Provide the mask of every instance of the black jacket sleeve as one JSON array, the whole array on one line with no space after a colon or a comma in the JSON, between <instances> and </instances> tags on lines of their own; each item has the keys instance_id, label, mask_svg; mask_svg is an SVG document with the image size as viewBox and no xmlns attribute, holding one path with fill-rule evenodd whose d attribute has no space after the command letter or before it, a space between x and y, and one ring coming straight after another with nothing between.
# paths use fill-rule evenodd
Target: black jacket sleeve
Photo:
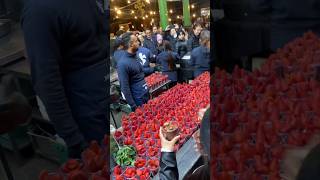
<instances>
[{"instance_id":1,"label":"black jacket sleeve","mask_svg":"<svg viewBox=\"0 0 320 180\"><path fill-rule=\"evenodd\" d=\"M59 135L66 140L67 145L70 146L80 143L83 138L79 131L76 123L73 118L70 108L68 104L63 85L60 64L62 60L61 53L61 47L60 47L63 36L59 13L47 6L42 5L45 2L39 2L31 3L31 0L29 5L26 3L22 18L22 26L24 33L25 42L29 60L31 64L31 71L34 88L37 94L43 102L46 108L46 110L50 119L53 123Z\"/></svg>"},{"instance_id":2,"label":"black jacket sleeve","mask_svg":"<svg viewBox=\"0 0 320 180\"><path fill-rule=\"evenodd\" d=\"M159 174L160 176L160 180L178 180L179 178L178 169L177 167L176 156L174 152L163 152L161 153L160 170Z\"/></svg>"}]
</instances>

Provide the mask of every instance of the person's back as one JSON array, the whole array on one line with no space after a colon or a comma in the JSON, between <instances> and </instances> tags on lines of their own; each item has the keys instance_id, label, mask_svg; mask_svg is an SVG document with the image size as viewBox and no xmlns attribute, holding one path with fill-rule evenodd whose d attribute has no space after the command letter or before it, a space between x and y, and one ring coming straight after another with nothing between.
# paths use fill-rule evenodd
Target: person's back
<instances>
[{"instance_id":1,"label":"person's back","mask_svg":"<svg viewBox=\"0 0 320 180\"><path fill-rule=\"evenodd\" d=\"M162 51L157 57L157 63L161 65L163 73L168 75L169 80L175 82L177 81L177 77L176 64L179 59L179 57L177 53L170 51ZM172 60L173 65L172 66L174 67L170 67L170 60Z\"/></svg>"},{"instance_id":2,"label":"person's back","mask_svg":"<svg viewBox=\"0 0 320 180\"><path fill-rule=\"evenodd\" d=\"M58 133L66 142L69 148L70 147L79 152L71 153L78 157L82 142L94 140L100 141L108 129L107 126L107 114L105 110L107 106L107 98L105 92L105 84L104 77L107 73L107 68L105 68L108 48L106 43L107 37L106 25L103 7L95 1L79 0L75 8L74 1L66 0L26 0L24 10L22 16L22 25L28 58L31 64L31 75L36 93L42 100L49 117Z\"/></svg>"},{"instance_id":3,"label":"person's back","mask_svg":"<svg viewBox=\"0 0 320 180\"><path fill-rule=\"evenodd\" d=\"M283 0L252 0L253 8L261 13L270 14L271 24L271 49L276 50L295 38L300 36L304 33L310 30L314 31L316 33L320 34L320 1L316 0L303 0L305 1L297 0L289 0L291 1Z\"/></svg>"},{"instance_id":4,"label":"person's back","mask_svg":"<svg viewBox=\"0 0 320 180\"><path fill-rule=\"evenodd\" d=\"M187 42L187 41L182 40L178 40L176 44L176 52L180 55L178 56L182 57L186 54L188 53Z\"/></svg>"},{"instance_id":5,"label":"person's back","mask_svg":"<svg viewBox=\"0 0 320 180\"><path fill-rule=\"evenodd\" d=\"M22 23L24 31L34 31L40 34L26 34L27 48L29 51L29 58L32 60L36 54L41 52L33 52L31 48L32 48L35 42L32 42L33 35L41 36L45 33L55 33L54 35L57 39L41 39L46 42L46 46L41 48L46 52L42 52L44 56L50 56L52 51L59 51L60 57L53 57L58 58L63 62L59 62L64 65L63 72L71 72L96 63L100 61L105 61L107 56L107 51L105 41L108 38L106 34L102 36L101 32L105 32L107 30L102 25L98 16L103 16L102 12L98 12L102 14L96 14L95 9L97 8L95 1L89 1L83 0L77 1L77 8L74 7L74 1L54 0L39 1L37 0L26 0L25 7L22 16ZM36 20L42 23L35 27L30 25L29 22L35 20ZM54 28L57 32L48 32L50 28ZM53 46L60 46L60 49L50 49L56 47ZM101 36L98 36L94 31L100 32ZM41 26L48 26L47 30ZM42 38L49 38L49 35Z\"/></svg>"},{"instance_id":6,"label":"person's back","mask_svg":"<svg viewBox=\"0 0 320 180\"><path fill-rule=\"evenodd\" d=\"M303 35L307 31L312 30L316 32L316 33L320 33L320 1L316 0L306 0L302 1L298 0L289 0L291 1L282 0L274 1L272 3L272 9L271 18L272 22L271 37L273 39L272 44L272 48L274 49L282 47L284 44L299 36Z\"/></svg>"},{"instance_id":7,"label":"person's back","mask_svg":"<svg viewBox=\"0 0 320 180\"><path fill-rule=\"evenodd\" d=\"M154 72L154 68L150 67L150 63L151 61L152 55L150 50L144 47L142 47L140 46L137 52L137 57L140 61L141 65L143 66L143 70L146 76L147 76L153 73Z\"/></svg>"},{"instance_id":8,"label":"person's back","mask_svg":"<svg viewBox=\"0 0 320 180\"><path fill-rule=\"evenodd\" d=\"M121 49L114 51L113 58L113 62L114 60L115 67L117 67L117 63L125 53L125 50Z\"/></svg>"},{"instance_id":9,"label":"person's back","mask_svg":"<svg viewBox=\"0 0 320 180\"><path fill-rule=\"evenodd\" d=\"M208 48L201 46L198 47L194 49L193 50L191 54L191 66L193 66L194 70L193 76L196 77L200 75L201 74L206 71L210 71L210 50L208 50Z\"/></svg>"}]
</instances>

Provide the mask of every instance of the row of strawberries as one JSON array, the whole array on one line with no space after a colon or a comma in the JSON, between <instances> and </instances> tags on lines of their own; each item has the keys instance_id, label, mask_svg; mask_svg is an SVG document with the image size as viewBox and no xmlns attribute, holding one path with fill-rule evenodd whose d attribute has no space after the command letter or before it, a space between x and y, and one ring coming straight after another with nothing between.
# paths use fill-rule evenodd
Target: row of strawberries
<instances>
[{"instance_id":1,"label":"row of strawberries","mask_svg":"<svg viewBox=\"0 0 320 180\"><path fill-rule=\"evenodd\" d=\"M211 144L213 159L211 162L212 168L212 175L214 179L223 180L230 180L235 178L241 180L279 179L282 172L281 163L283 159L283 155L286 149L305 145L313 135L320 130L320 113L318 109L320 102L320 89L318 65L320 62L320 40L312 33L308 32L302 38L298 38L284 47L269 57L266 63L262 66L261 70L256 70L250 73L236 67L231 75L223 71L216 69L214 77L212 93L214 97L213 103L212 122L212 139Z\"/></svg>"},{"instance_id":2,"label":"row of strawberries","mask_svg":"<svg viewBox=\"0 0 320 180\"><path fill-rule=\"evenodd\" d=\"M158 170L159 166L160 151L161 147L159 135L159 129L165 122L172 121L178 122L180 131L179 135L181 137L178 144L176 145L175 150L178 150L193 133L198 128L200 121L198 118L198 114L199 110L206 107L210 101L210 89L209 85L210 79L209 71L197 77L191 84L179 84L165 92L156 98L151 100L146 104L139 108L134 112L122 117L122 131L115 131L115 138L120 144L131 145L135 147L137 151L137 157L134 167L124 167L116 166L113 171L113 179L145 179L156 174Z\"/></svg>"}]
</instances>

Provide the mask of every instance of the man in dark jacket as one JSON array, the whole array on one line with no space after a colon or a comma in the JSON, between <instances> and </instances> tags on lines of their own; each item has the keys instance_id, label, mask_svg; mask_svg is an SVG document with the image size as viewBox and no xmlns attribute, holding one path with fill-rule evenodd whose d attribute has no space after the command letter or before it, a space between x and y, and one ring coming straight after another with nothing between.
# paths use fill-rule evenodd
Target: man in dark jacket
<instances>
[{"instance_id":1,"label":"man in dark jacket","mask_svg":"<svg viewBox=\"0 0 320 180\"><path fill-rule=\"evenodd\" d=\"M26 0L24 10L22 16L22 25L28 57L31 64L31 73L32 79L36 93L44 104L47 113L57 132L66 142L71 157L80 158L80 154L87 142L94 140L101 142L108 129L107 98L105 77L107 74L106 64L108 47L106 41L107 35L103 5L95 1L79 0L75 9L74 2L61 0L51 1Z\"/></svg>"},{"instance_id":2,"label":"man in dark jacket","mask_svg":"<svg viewBox=\"0 0 320 180\"><path fill-rule=\"evenodd\" d=\"M195 78L201 74L206 71L210 71L210 60L211 62L210 53L210 32L207 30L203 30L200 35L200 41L201 45L198 47L192 50L191 57L191 65L193 69L193 77Z\"/></svg>"},{"instance_id":3,"label":"man in dark jacket","mask_svg":"<svg viewBox=\"0 0 320 180\"><path fill-rule=\"evenodd\" d=\"M153 26L152 31L152 38L153 42L158 42L156 40L157 38L158 30L157 26Z\"/></svg>"},{"instance_id":4,"label":"man in dark jacket","mask_svg":"<svg viewBox=\"0 0 320 180\"><path fill-rule=\"evenodd\" d=\"M202 25L199 23L195 23L194 25L193 23L193 28L190 36L189 37L188 42L187 40L188 47L188 51L191 52L192 50L200 45L199 41L199 37L202 30Z\"/></svg>"},{"instance_id":5,"label":"man in dark jacket","mask_svg":"<svg viewBox=\"0 0 320 180\"><path fill-rule=\"evenodd\" d=\"M152 54L157 55L156 44L157 43L153 41L150 29L147 29L145 32L146 34L144 42L144 47L149 49L150 50Z\"/></svg>"},{"instance_id":6,"label":"man in dark jacket","mask_svg":"<svg viewBox=\"0 0 320 180\"><path fill-rule=\"evenodd\" d=\"M182 57L186 54L188 53L187 45L187 41L185 39L185 32L183 31L179 31L178 34L178 39L175 46L175 52L177 52L180 57Z\"/></svg>"},{"instance_id":7,"label":"man in dark jacket","mask_svg":"<svg viewBox=\"0 0 320 180\"><path fill-rule=\"evenodd\" d=\"M258 11L263 14L270 14L271 22L271 31L270 35L271 41L271 49L275 51L277 49L283 47L287 43L294 39L294 38L302 36L307 31L311 30L318 34L320 33L320 1L316 0L303 0L305 1L297 0L289 0L291 1L283 0L251 0L251 4L252 8Z\"/></svg>"},{"instance_id":8,"label":"man in dark jacket","mask_svg":"<svg viewBox=\"0 0 320 180\"><path fill-rule=\"evenodd\" d=\"M133 111L139 106L145 103L149 100L149 94L147 85L144 79L145 77L143 70L143 67L139 61L136 56L139 46L139 42L137 37L133 33L129 32L123 35L122 37L125 47L126 52L118 62L117 67L117 71L120 83L121 90L127 102L130 106Z\"/></svg>"},{"instance_id":9,"label":"man in dark jacket","mask_svg":"<svg viewBox=\"0 0 320 180\"><path fill-rule=\"evenodd\" d=\"M177 50L175 49L177 40L178 37L177 32L174 26L171 26L169 32L170 30L170 34L167 36L167 40L171 43L170 44L173 49L173 51Z\"/></svg>"}]
</instances>

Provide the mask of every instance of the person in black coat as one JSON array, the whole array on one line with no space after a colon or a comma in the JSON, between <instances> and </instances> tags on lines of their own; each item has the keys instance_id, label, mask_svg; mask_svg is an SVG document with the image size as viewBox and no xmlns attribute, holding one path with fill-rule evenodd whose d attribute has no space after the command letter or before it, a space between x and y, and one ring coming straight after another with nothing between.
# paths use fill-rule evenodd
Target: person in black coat
<instances>
[{"instance_id":1,"label":"person in black coat","mask_svg":"<svg viewBox=\"0 0 320 180\"><path fill-rule=\"evenodd\" d=\"M172 48L175 48L176 46L176 44L178 36L176 29L174 27L170 29L170 37L169 35L168 39L170 43ZM174 51L176 50L174 49L173 49Z\"/></svg>"},{"instance_id":2,"label":"person in black coat","mask_svg":"<svg viewBox=\"0 0 320 180\"><path fill-rule=\"evenodd\" d=\"M320 0L303 0L305 1L297 0L251 0L252 9L256 10L260 13L265 15L266 14L270 15L271 23L270 37L271 41L271 48L274 52L277 49L283 47L287 43L291 41L295 38L301 36L306 32L311 30L318 34L320 33Z\"/></svg>"},{"instance_id":3,"label":"person in black coat","mask_svg":"<svg viewBox=\"0 0 320 180\"><path fill-rule=\"evenodd\" d=\"M108 105L107 98L105 77L107 73L106 67L109 48L106 43L107 35L107 31L104 10L101 6L100 0L96 1L78 0L76 9L73 2L61 0L49 1L27 0L24 5L21 21L28 58L31 66L31 74L35 92L39 98L39 103L43 103L46 111L42 114L48 114L49 119L52 123L58 135L63 138L67 145L70 157L75 158L80 158L81 151L85 148L86 144L94 140L100 142L108 131L108 121L109 115L106 108Z\"/></svg>"},{"instance_id":4,"label":"person in black coat","mask_svg":"<svg viewBox=\"0 0 320 180\"><path fill-rule=\"evenodd\" d=\"M163 36L161 34L157 34L157 38L156 36L157 40L157 42L156 40L157 44L156 46L157 50L157 54L159 54L164 51L163 40Z\"/></svg>"},{"instance_id":5,"label":"person in black coat","mask_svg":"<svg viewBox=\"0 0 320 180\"><path fill-rule=\"evenodd\" d=\"M211 60L210 55L210 32L207 30L203 30L200 35L200 41L201 45L198 47L192 50L190 64L193 69L193 77L195 78L206 71L210 71L210 64Z\"/></svg>"},{"instance_id":6,"label":"person in black coat","mask_svg":"<svg viewBox=\"0 0 320 180\"><path fill-rule=\"evenodd\" d=\"M183 31L179 31L178 34L178 39L175 46L175 52L177 52L178 53L180 57L182 57L186 54L188 53L187 42L185 39L185 32Z\"/></svg>"},{"instance_id":7,"label":"person in black coat","mask_svg":"<svg viewBox=\"0 0 320 180\"><path fill-rule=\"evenodd\" d=\"M200 45L199 40L200 34L202 30L202 25L200 23L197 23L193 24L193 26L192 31L187 42L188 47L188 51L191 52L192 50Z\"/></svg>"},{"instance_id":8,"label":"person in black coat","mask_svg":"<svg viewBox=\"0 0 320 180\"><path fill-rule=\"evenodd\" d=\"M205 112L201 123L200 132L200 139L195 139L198 151L200 151L205 160L205 163L194 171L192 174L183 179L190 180L210 180L210 170L209 166L210 158L210 107ZM179 140L180 136L177 136L170 141L167 140L162 133L162 128L160 128L159 135L160 133L161 147L161 151L160 168L159 175L161 180L178 180L179 176L177 164L176 159L176 155L174 151L174 147L175 143Z\"/></svg>"},{"instance_id":9,"label":"person in black coat","mask_svg":"<svg viewBox=\"0 0 320 180\"><path fill-rule=\"evenodd\" d=\"M156 59L157 65L158 63L161 67L161 69L162 73L167 74L170 81L171 80L174 85L177 81L177 75L176 64L180 59L179 55L175 52L173 52L173 50L169 41L164 41L164 51L159 54Z\"/></svg>"},{"instance_id":10,"label":"person in black coat","mask_svg":"<svg viewBox=\"0 0 320 180\"><path fill-rule=\"evenodd\" d=\"M150 29L148 29L145 31L146 35L144 41L143 47L144 46L146 48L148 48L151 52L152 54L157 55L156 42L153 41L152 36Z\"/></svg>"},{"instance_id":11,"label":"person in black coat","mask_svg":"<svg viewBox=\"0 0 320 180\"><path fill-rule=\"evenodd\" d=\"M156 42L156 38L158 33L158 27L157 26L153 26L152 29L152 38L153 42Z\"/></svg>"}]
</instances>

